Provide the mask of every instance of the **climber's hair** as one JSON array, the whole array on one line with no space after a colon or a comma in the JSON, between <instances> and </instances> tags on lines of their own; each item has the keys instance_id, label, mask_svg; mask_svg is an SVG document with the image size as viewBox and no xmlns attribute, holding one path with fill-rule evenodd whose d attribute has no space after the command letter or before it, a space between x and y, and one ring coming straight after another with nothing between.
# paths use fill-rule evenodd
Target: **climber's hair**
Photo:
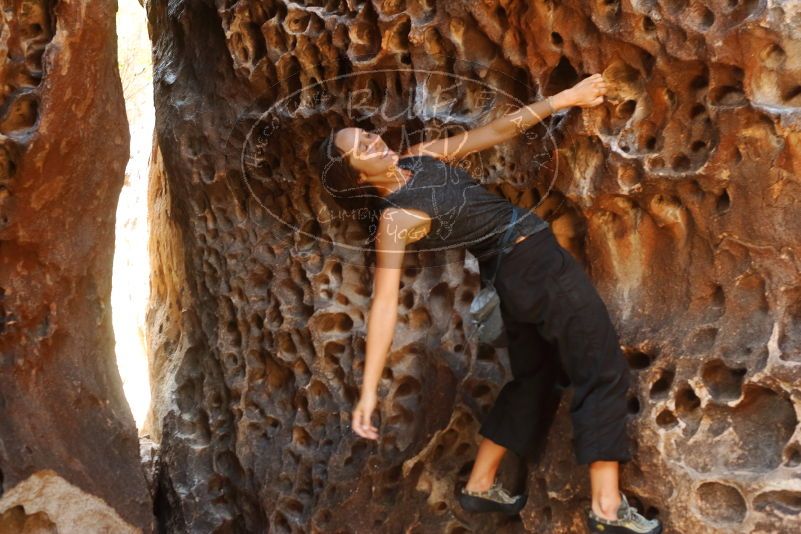
<instances>
[{"instance_id":1,"label":"climber's hair","mask_svg":"<svg viewBox=\"0 0 801 534\"><path fill-rule=\"evenodd\" d=\"M372 242L375 238L378 221L382 207L379 202L381 198L374 186L367 184L359 184L357 171L352 167L340 148L334 141L339 130L332 128L329 135L312 147L311 160L315 167L324 189L334 200L339 207L361 222L368 234L368 242Z\"/></svg>"},{"instance_id":2,"label":"climber's hair","mask_svg":"<svg viewBox=\"0 0 801 534\"><path fill-rule=\"evenodd\" d=\"M377 201L380 196L374 186L358 183L358 174L349 163L348 159L334 141L338 130L332 128L328 136L318 143L315 153L316 165L323 187L334 199L339 206L347 210L378 209Z\"/></svg>"}]
</instances>

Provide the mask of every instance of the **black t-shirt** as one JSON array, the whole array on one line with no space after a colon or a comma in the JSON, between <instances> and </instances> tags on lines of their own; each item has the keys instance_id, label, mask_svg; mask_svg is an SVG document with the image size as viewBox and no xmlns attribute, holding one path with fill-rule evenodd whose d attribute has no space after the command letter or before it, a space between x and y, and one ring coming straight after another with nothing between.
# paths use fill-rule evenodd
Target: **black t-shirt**
<instances>
[{"instance_id":1,"label":"black t-shirt","mask_svg":"<svg viewBox=\"0 0 801 534\"><path fill-rule=\"evenodd\" d=\"M398 161L397 166L411 170L413 174L403 186L381 199L382 208L394 207L418 209L428 214L431 219L430 233L414 243L416 250L442 250L464 246L483 264L492 259L519 236L529 235L547 228L549 224L532 211L515 205L503 196L489 191L462 168L449 165L431 155L403 157ZM502 242L511 221L513 209L518 212L509 241Z\"/></svg>"}]
</instances>

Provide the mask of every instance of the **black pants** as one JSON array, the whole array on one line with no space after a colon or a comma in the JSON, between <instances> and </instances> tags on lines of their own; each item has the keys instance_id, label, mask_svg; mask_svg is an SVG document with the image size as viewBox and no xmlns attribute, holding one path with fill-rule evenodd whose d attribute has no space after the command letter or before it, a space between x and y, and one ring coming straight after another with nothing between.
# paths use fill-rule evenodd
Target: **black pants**
<instances>
[{"instance_id":1,"label":"black pants","mask_svg":"<svg viewBox=\"0 0 801 534\"><path fill-rule=\"evenodd\" d=\"M630 452L626 427L627 405L626 396L631 380L627 363L620 349L619 340L606 307L583 268L556 240L549 227L516 244L502 259L495 282L501 302L501 310L509 341L508 351L513 379L502 388L494 405L481 424L480 434L526 458L538 461L563 389L567 385L574 389L570 410L573 429L572 443L578 464L588 464L597 460L630 461Z\"/></svg>"}]
</instances>

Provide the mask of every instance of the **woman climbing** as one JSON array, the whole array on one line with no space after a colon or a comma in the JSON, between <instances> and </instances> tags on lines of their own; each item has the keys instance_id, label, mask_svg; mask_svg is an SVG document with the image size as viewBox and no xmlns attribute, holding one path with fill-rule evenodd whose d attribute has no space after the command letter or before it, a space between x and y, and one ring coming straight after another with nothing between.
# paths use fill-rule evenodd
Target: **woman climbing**
<instances>
[{"instance_id":1,"label":"woman climbing","mask_svg":"<svg viewBox=\"0 0 801 534\"><path fill-rule=\"evenodd\" d=\"M375 232L376 263L373 294L368 320L364 377L359 400L352 414L352 427L359 436L376 440L379 432L370 420L377 403L377 388L396 325L400 278L405 247L416 241L435 247L464 246L479 259L483 278L495 254L502 254L495 280L508 340L512 380L504 386L479 429L482 438L470 476L459 495L460 505L468 511L518 513L526 502L527 494L511 495L496 482L496 472L508 448L527 459L540 452L558 396L558 384L566 379L575 390L570 408L573 427L573 447L578 463L589 466L591 505L586 518L591 532L656 534L662 530L659 520L642 517L619 490L619 464L631 460L626 429L626 395L631 378L607 309L582 267L557 242L547 222L476 183L466 171L447 164L467 155L504 142L558 110L572 106L591 107L601 104L608 87L600 74L594 74L560 93L510 112L480 127L443 139L420 142L400 155L389 149L380 136L356 127L341 128L319 144L317 155L324 185L342 206L350 209L372 195L380 214ZM511 224L514 232L507 242L503 240Z\"/></svg>"}]
</instances>

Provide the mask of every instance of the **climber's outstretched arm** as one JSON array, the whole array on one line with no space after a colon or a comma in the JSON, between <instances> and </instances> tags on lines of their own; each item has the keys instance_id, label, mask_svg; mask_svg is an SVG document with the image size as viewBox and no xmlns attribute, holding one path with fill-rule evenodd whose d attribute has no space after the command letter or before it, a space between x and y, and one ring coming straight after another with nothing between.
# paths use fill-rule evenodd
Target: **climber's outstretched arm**
<instances>
[{"instance_id":1,"label":"climber's outstretched arm","mask_svg":"<svg viewBox=\"0 0 801 534\"><path fill-rule=\"evenodd\" d=\"M593 74L572 87L552 96L524 106L495 119L487 124L443 139L424 141L412 146L404 155L428 155L451 162L459 159L473 152L480 151L504 142L514 137L558 110L576 105L590 107L601 103L608 87L601 74Z\"/></svg>"}]
</instances>

